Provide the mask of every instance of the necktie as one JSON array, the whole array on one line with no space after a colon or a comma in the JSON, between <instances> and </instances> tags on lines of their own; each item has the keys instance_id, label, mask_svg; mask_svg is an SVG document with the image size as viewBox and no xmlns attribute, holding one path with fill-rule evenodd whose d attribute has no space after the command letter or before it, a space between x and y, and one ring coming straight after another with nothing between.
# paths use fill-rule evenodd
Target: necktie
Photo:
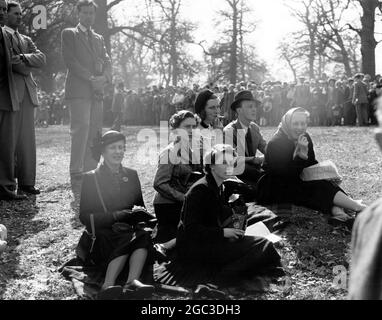
<instances>
[{"instance_id":1,"label":"necktie","mask_svg":"<svg viewBox=\"0 0 382 320\"><path fill-rule=\"evenodd\" d=\"M92 37L92 33L90 29L88 29L87 32L88 40L90 48L93 49Z\"/></svg>"},{"instance_id":2,"label":"necktie","mask_svg":"<svg viewBox=\"0 0 382 320\"><path fill-rule=\"evenodd\" d=\"M21 52L22 50L22 46L21 48L22 43L20 35L17 30L15 33L15 35L17 42L18 47L20 50Z\"/></svg>"},{"instance_id":3,"label":"necktie","mask_svg":"<svg viewBox=\"0 0 382 320\"><path fill-rule=\"evenodd\" d=\"M252 139L251 135L250 128L248 128L245 139L246 139L246 143L248 155L250 157L256 156L255 155L253 148Z\"/></svg>"}]
</instances>

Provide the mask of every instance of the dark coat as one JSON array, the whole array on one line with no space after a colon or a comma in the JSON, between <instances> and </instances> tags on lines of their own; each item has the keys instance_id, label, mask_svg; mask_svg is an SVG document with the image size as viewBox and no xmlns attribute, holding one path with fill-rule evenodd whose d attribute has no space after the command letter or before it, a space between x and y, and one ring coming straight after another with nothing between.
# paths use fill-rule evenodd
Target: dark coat
<instances>
[{"instance_id":1,"label":"dark coat","mask_svg":"<svg viewBox=\"0 0 382 320\"><path fill-rule=\"evenodd\" d=\"M224 237L224 229L221 223L232 215L232 209L228 206L224 200L223 192L218 187L212 175L208 174L206 176L193 185L186 195L177 234L177 256L188 266L192 265L215 269L216 275L216 281L224 281L231 280L237 277L242 277L248 274L252 275L260 270L275 266L279 266L280 261L280 257L271 243L266 238L245 236L241 239L234 241L230 241Z\"/></svg>"},{"instance_id":2,"label":"dark coat","mask_svg":"<svg viewBox=\"0 0 382 320\"><path fill-rule=\"evenodd\" d=\"M86 227L89 232L91 232L90 215L94 213L95 228L97 240L95 246L95 256L93 259L105 267L110 261L119 256L131 253L136 249L149 247L149 237L145 232L141 231L137 232L133 231L124 233L115 233L112 228L115 222L112 212L127 209L131 209L135 206L144 206L140 182L136 171L122 167L118 178L113 176L112 172L105 164L101 164L94 172L90 172L84 175L81 192L80 209L80 220ZM97 192L94 175L97 175L99 186L107 211L108 212L104 212L102 204Z\"/></svg>"},{"instance_id":3,"label":"dark coat","mask_svg":"<svg viewBox=\"0 0 382 320\"><path fill-rule=\"evenodd\" d=\"M0 36L1 46L3 49L3 56L0 56L4 63L4 71L2 75L0 75L0 111L17 111L20 109L19 100L17 94L16 85L13 74L10 54L11 50L11 44L10 39L11 35L2 27L0 27ZM3 79L4 81L4 87L3 84Z\"/></svg>"},{"instance_id":4,"label":"dark coat","mask_svg":"<svg viewBox=\"0 0 382 320\"><path fill-rule=\"evenodd\" d=\"M179 225L177 237L177 248L181 256L196 256L207 257L215 247L221 245L225 240L223 230L220 223L232 214L231 208L224 204L223 196L220 195L218 187L214 179L211 175L207 175L192 186L186 195L181 215L181 221Z\"/></svg>"},{"instance_id":5,"label":"dark coat","mask_svg":"<svg viewBox=\"0 0 382 320\"><path fill-rule=\"evenodd\" d=\"M251 134L252 148L251 153L245 140L246 139L238 139L238 130L243 129L239 121L236 120L228 124L224 129L225 140L228 138L227 143L232 144L232 146L238 150L240 156L244 156L244 151L246 157L255 156L257 151L258 149L261 153L265 154L265 150L267 144L260 131L259 127L255 122L251 122L248 128ZM250 154L254 152L255 154ZM242 143L245 142L245 145Z\"/></svg>"},{"instance_id":6,"label":"dark coat","mask_svg":"<svg viewBox=\"0 0 382 320\"><path fill-rule=\"evenodd\" d=\"M299 157L293 158L295 147L294 142L290 140L284 132L279 130L268 143L263 166L266 173L260 180L258 186L258 200L260 204L290 203L303 206L326 213L330 213L333 203L334 196L338 191L342 191L338 186L328 181L315 181L305 182L300 179L300 175L304 169L318 163L315 156L312 139L306 132L308 143L308 159L304 160Z\"/></svg>"}]
</instances>

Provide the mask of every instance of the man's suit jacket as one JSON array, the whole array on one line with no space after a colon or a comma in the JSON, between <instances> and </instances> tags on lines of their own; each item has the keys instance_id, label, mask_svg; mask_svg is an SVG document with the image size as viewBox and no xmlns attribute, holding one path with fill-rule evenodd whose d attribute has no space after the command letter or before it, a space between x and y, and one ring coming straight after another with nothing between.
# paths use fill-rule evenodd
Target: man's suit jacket
<instances>
[{"instance_id":1,"label":"man's suit jacket","mask_svg":"<svg viewBox=\"0 0 382 320\"><path fill-rule=\"evenodd\" d=\"M32 102L35 107L39 106L39 102L37 92L37 85L33 77L31 72L33 68L42 68L46 63L46 58L44 54L38 49L30 37L20 34L20 43L18 44L17 38L12 29L8 28L9 35L11 44L17 54L22 54L26 62L21 63L17 67L13 66L13 76L15 81L18 98L20 104L23 100L26 90L29 94Z\"/></svg>"},{"instance_id":2,"label":"man's suit jacket","mask_svg":"<svg viewBox=\"0 0 382 320\"><path fill-rule=\"evenodd\" d=\"M354 86L353 99L353 104L363 104L368 103L368 97L367 99L368 92L366 84L362 82L355 82Z\"/></svg>"},{"instance_id":3,"label":"man's suit jacket","mask_svg":"<svg viewBox=\"0 0 382 320\"><path fill-rule=\"evenodd\" d=\"M239 156L243 156L242 152L245 150L245 156L249 157L248 149L246 145L245 135L238 137L238 130L243 129L238 119L228 124L224 129L224 135L227 143L232 144L233 142L233 147L237 149ZM265 150L267 144L260 132L259 126L255 123L251 122L248 128L250 130L252 143L252 149L255 153L258 149L261 153L265 154Z\"/></svg>"},{"instance_id":4,"label":"man's suit jacket","mask_svg":"<svg viewBox=\"0 0 382 320\"><path fill-rule=\"evenodd\" d=\"M92 37L93 51L90 45L86 34L82 31L78 25L76 28L68 28L63 31L61 36L62 46L62 55L68 70L65 89L65 99L71 99L80 98L89 99L93 97L93 92L90 80L90 76L97 76L96 67L95 55L102 59L104 63L103 75L105 76L110 84L112 79L111 61L107 53L103 37L101 35L97 34L92 31Z\"/></svg>"},{"instance_id":5,"label":"man's suit jacket","mask_svg":"<svg viewBox=\"0 0 382 320\"><path fill-rule=\"evenodd\" d=\"M9 93L11 101L11 105L4 105L0 103L0 110L3 111L17 111L20 109L18 97L17 98L16 86L13 75L12 68L10 52L11 52L11 45L9 35L3 27L0 27L0 32L2 33L3 43L5 54L5 60L7 67L7 72L9 88Z\"/></svg>"}]
</instances>

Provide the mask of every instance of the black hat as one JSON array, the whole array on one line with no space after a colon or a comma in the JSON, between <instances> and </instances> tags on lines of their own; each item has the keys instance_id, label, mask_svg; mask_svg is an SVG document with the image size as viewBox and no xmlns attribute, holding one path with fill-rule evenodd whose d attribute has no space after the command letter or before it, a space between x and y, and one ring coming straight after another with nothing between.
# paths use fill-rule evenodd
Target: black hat
<instances>
[{"instance_id":1,"label":"black hat","mask_svg":"<svg viewBox=\"0 0 382 320\"><path fill-rule=\"evenodd\" d=\"M94 160L99 161L102 151L106 146L114 143L119 141L123 141L126 142L126 137L121 133L117 131L110 130L101 136L100 134L95 138L93 142L93 146L91 148L92 155Z\"/></svg>"},{"instance_id":2,"label":"black hat","mask_svg":"<svg viewBox=\"0 0 382 320\"><path fill-rule=\"evenodd\" d=\"M126 141L126 138L121 132L110 130L103 135L100 142L101 142L102 147L109 145L118 141Z\"/></svg>"},{"instance_id":3,"label":"black hat","mask_svg":"<svg viewBox=\"0 0 382 320\"><path fill-rule=\"evenodd\" d=\"M236 94L233 102L231 105L231 109L235 112L238 107L239 103L242 101L255 101L258 107L261 103L260 101L254 98L252 93L248 90L242 90Z\"/></svg>"},{"instance_id":4,"label":"black hat","mask_svg":"<svg viewBox=\"0 0 382 320\"><path fill-rule=\"evenodd\" d=\"M207 89L200 92L195 102L195 112L196 114L200 114L204 109L208 101L213 99L217 99L216 95L210 90Z\"/></svg>"}]
</instances>

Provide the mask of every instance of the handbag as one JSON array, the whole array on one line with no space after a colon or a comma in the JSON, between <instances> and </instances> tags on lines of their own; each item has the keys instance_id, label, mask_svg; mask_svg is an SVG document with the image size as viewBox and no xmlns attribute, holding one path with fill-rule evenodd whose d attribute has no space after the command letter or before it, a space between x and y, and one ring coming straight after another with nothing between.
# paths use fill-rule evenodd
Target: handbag
<instances>
[{"instance_id":1,"label":"handbag","mask_svg":"<svg viewBox=\"0 0 382 320\"><path fill-rule=\"evenodd\" d=\"M245 231L247 227L248 213L248 209L244 201L241 196L237 194L233 194L230 198L228 204L229 202L229 207L231 208L232 212L231 216L226 219L221 225L222 228L231 228Z\"/></svg>"},{"instance_id":2,"label":"handbag","mask_svg":"<svg viewBox=\"0 0 382 320\"><path fill-rule=\"evenodd\" d=\"M90 214L91 234L85 229L82 234L80 238L79 242L76 248L76 253L79 258L85 263L95 264L92 258L94 251L94 247L96 240L95 224L94 219L94 214ZM105 214L107 211L102 195L100 191L98 180L95 171L93 171L93 174L95 182L97 193L101 202Z\"/></svg>"},{"instance_id":3,"label":"handbag","mask_svg":"<svg viewBox=\"0 0 382 320\"><path fill-rule=\"evenodd\" d=\"M304 169L302 172L300 177L302 181L308 181L325 180L332 181L338 184L342 183L342 176L340 175L336 166L331 160L326 160L315 165Z\"/></svg>"}]
</instances>

